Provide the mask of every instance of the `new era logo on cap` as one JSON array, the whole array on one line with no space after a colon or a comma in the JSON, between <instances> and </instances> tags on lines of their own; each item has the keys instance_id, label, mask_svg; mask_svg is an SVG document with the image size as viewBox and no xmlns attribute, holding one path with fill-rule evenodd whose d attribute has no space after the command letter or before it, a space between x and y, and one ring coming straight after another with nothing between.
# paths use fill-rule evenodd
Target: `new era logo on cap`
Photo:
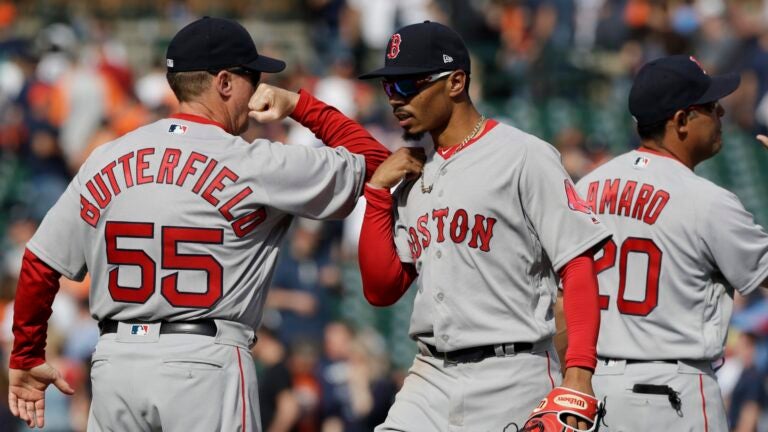
<instances>
[{"instance_id":1,"label":"new era logo on cap","mask_svg":"<svg viewBox=\"0 0 768 432\"><path fill-rule=\"evenodd\" d=\"M443 62L446 63L451 63L453 62L453 58L451 56L444 54L443 55Z\"/></svg>"},{"instance_id":2,"label":"new era logo on cap","mask_svg":"<svg viewBox=\"0 0 768 432\"><path fill-rule=\"evenodd\" d=\"M173 59L166 59L166 63L168 68L172 68L174 67L174 63Z\"/></svg>"}]
</instances>

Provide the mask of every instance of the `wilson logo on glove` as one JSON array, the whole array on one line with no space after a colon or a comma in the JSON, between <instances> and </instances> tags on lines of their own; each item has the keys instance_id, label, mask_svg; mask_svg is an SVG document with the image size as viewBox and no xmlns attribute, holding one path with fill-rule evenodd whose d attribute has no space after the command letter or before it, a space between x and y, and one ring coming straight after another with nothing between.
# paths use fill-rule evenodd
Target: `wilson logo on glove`
<instances>
[{"instance_id":1,"label":"wilson logo on glove","mask_svg":"<svg viewBox=\"0 0 768 432\"><path fill-rule=\"evenodd\" d=\"M556 387L536 407L521 428L515 423L511 423L505 427L504 432L595 432L599 430L600 424L605 414L604 403L589 395L562 387ZM588 424L588 429L578 429L567 425L565 421L567 416L572 416ZM515 426L515 431L507 429L511 426Z\"/></svg>"},{"instance_id":2,"label":"wilson logo on glove","mask_svg":"<svg viewBox=\"0 0 768 432\"><path fill-rule=\"evenodd\" d=\"M582 398L578 396L572 395L561 395L555 397L554 400L555 403L566 407L578 409L585 409L587 406L587 402Z\"/></svg>"}]
</instances>

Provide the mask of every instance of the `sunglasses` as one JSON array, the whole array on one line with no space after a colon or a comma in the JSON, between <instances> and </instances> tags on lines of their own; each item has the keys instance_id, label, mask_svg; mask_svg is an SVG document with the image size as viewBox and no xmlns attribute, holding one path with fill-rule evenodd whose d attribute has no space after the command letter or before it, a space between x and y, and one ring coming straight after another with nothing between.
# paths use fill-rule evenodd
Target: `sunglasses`
<instances>
[{"instance_id":1,"label":"sunglasses","mask_svg":"<svg viewBox=\"0 0 768 432\"><path fill-rule=\"evenodd\" d=\"M404 78L396 80L383 80L382 84L385 92L390 98L396 94L406 98L410 97L417 94L423 90L428 84L450 75L454 71L445 71L438 73L432 74L425 77L408 78Z\"/></svg>"},{"instance_id":2,"label":"sunglasses","mask_svg":"<svg viewBox=\"0 0 768 432\"><path fill-rule=\"evenodd\" d=\"M256 87L260 81L261 76L261 72L252 70L237 66L238 67L233 67L224 69L207 71L211 74L215 76L222 70L225 70L229 72L243 77L249 80L254 87Z\"/></svg>"},{"instance_id":3,"label":"sunglasses","mask_svg":"<svg viewBox=\"0 0 768 432\"><path fill-rule=\"evenodd\" d=\"M704 103L706 104L693 105L688 108L688 110L697 110L702 111L706 113L710 113L714 112L717 108L720 102L716 101L712 101L714 102Z\"/></svg>"}]
</instances>

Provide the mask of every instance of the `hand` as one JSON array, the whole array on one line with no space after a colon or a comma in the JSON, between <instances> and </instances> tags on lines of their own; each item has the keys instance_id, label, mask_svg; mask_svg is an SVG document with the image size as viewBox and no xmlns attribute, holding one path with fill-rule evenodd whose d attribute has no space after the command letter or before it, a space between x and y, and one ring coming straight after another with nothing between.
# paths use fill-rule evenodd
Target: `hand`
<instances>
[{"instance_id":1,"label":"hand","mask_svg":"<svg viewBox=\"0 0 768 432\"><path fill-rule=\"evenodd\" d=\"M566 369L564 378L562 384L563 387L593 396L594 396L594 393L591 382L593 371L579 367L571 367ZM582 430L587 430L591 425L584 421L577 421L576 417L568 414L565 419L568 426Z\"/></svg>"},{"instance_id":2,"label":"hand","mask_svg":"<svg viewBox=\"0 0 768 432\"><path fill-rule=\"evenodd\" d=\"M767 136L760 134L756 137L768 150L768 136Z\"/></svg>"},{"instance_id":3,"label":"hand","mask_svg":"<svg viewBox=\"0 0 768 432\"><path fill-rule=\"evenodd\" d=\"M250 110L249 116L260 123L266 123L282 119L291 114L295 109L300 97L298 93L289 91L281 88L262 83L260 83L250 100L248 106Z\"/></svg>"},{"instance_id":4,"label":"hand","mask_svg":"<svg viewBox=\"0 0 768 432\"><path fill-rule=\"evenodd\" d=\"M28 370L14 369L9 369L9 406L12 414L24 420L30 428L44 428L45 391L49 384L53 384L64 394L71 395L75 392L57 370L48 363L44 363Z\"/></svg>"},{"instance_id":5,"label":"hand","mask_svg":"<svg viewBox=\"0 0 768 432\"><path fill-rule=\"evenodd\" d=\"M399 149L383 162L377 169L369 182L373 187L390 189L404 178L414 178L421 174L426 157L424 149L420 147L404 147Z\"/></svg>"}]
</instances>

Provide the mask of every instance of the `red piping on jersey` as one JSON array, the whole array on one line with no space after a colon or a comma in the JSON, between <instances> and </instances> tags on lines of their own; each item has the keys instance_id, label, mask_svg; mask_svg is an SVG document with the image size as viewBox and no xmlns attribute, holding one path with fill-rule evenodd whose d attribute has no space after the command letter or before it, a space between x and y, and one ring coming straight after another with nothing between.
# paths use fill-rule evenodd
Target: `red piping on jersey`
<instances>
[{"instance_id":1,"label":"red piping on jersey","mask_svg":"<svg viewBox=\"0 0 768 432\"><path fill-rule=\"evenodd\" d=\"M482 131L476 136L470 140L464 145L463 149L465 149L480 139L493 128L498 125L498 121L492 119L488 119ZM448 159L455 154L460 145L457 144L447 148L436 147L436 153L444 159Z\"/></svg>"},{"instance_id":2,"label":"red piping on jersey","mask_svg":"<svg viewBox=\"0 0 768 432\"><path fill-rule=\"evenodd\" d=\"M708 423L706 411L706 404L703 385L703 375L699 374L700 387L700 391L702 403L702 408L704 420L704 432L708 432Z\"/></svg>"},{"instance_id":3,"label":"red piping on jersey","mask_svg":"<svg viewBox=\"0 0 768 432\"><path fill-rule=\"evenodd\" d=\"M239 347L235 347L237 355L240 374L241 395L242 409L242 419L243 431L247 431L246 424L246 405L244 377L244 373L242 365L240 351Z\"/></svg>"},{"instance_id":4,"label":"red piping on jersey","mask_svg":"<svg viewBox=\"0 0 768 432\"><path fill-rule=\"evenodd\" d=\"M169 116L169 118L172 118L189 121L197 123L212 125L216 126L226 131L225 125L215 121L198 115L187 113L176 113Z\"/></svg>"},{"instance_id":5,"label":"red piping on jersey","mask_svg":"<svg viewBox=\"0 0 768 432\"><path fill-rule=\"evenodd\" d=\"M547 368L548 376L550 380L552 388L553 388L554 390L555 386L554 380L551 373L551 361L549 351L546 351L547 361Z\"/></svg>"}]
</instances>

